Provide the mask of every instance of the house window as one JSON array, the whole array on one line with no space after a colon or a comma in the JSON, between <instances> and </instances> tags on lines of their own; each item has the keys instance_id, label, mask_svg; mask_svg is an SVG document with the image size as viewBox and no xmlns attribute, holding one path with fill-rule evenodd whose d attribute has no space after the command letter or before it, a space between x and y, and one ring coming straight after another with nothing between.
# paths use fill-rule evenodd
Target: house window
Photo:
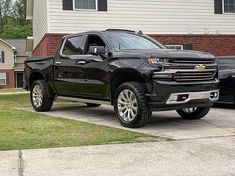
<instances>
[{"instance_id":1,"label":"house window","mask_svg":"<svg viewBox=\"0 0 235 176\"><path fill-rule=\"evenodd\" d=\"M0 49L0 63L4 63L5 62L4 59L5 61L4 56L4 51L1 51Z\"/></svg>"},{"instance_id":2,"label":"house window","mask_svg":"<svg viewBox=\"0 0 235 176\"><path fill-rule=\"evenodd\" d=\"M0 85L6 85L7 81L6 83L6 73L0 73Z\"/></svg>"},{"instance_id":3,"label":"house window","mask_svg":"<svg viewBox=\"0 0 235 176\"><path fill-rule=\"evenodd\" d=\"M223 1L224 3L224 13L235 13L235 0L225 0Z\"/></svg>"},{"instance_id":4,"label":"house window","mask_svg":"<svg viewBox=\"0 0 235 176\"><path fill-rule=\"evenodd\" d=\"M97 10L97 0L74 0L74 9L77 10Z\"/></svg>"},{"instance_id":5,"label":"house window","mask_svg":"<svg viewBox=\"0 0 235 176\"><path fill-rule=\"evenodd\" d=\"M172 49L183 50L183 45L164 45L168 48L166 49Z\"/></svg>"}]
</instances>

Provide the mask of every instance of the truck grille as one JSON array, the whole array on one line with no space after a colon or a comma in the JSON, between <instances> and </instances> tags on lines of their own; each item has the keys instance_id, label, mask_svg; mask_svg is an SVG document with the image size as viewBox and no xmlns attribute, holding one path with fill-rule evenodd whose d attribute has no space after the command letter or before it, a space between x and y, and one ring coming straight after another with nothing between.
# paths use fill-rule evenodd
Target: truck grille
<instances>
[{"instance_id":1,"label":"truck grille","mask_svg":"<svg viewBox=\"0 0 235 176\"><path fill-rule=\"evenodd\" d=\"M213 80L216 74L216 72L214 71L183 71L185 72L178 71L180 72L176 72L173 76L173 79L178 82L191 81L200 81Z\"/></svg>"},{"instance_id":2,"label":"truck grille","mask_svg":"<svg viewBox=\"0 0 235 176\"><path fill-rule=\"evenodd\" d=\"M168 64L165 65L165 70L168 72L172 73L172 78L174 81L181 82L204 81L212 80L215 78L217 71L217 66L213 59L208 58L202 59L195 59L189 58L191 59L183 58L178 58L176 59L170 59Z\"/></svg>"},{"instance_id":3,"label":"truck grille","mask_svg":"<svg viewBox=\"0 0 235 176\"><path fill-rule=\"evenodd\" d=\"M204 65L205 67L205 69L216 69L217 67L214 61L214 59L171 59L168 66L165 67L168 69L195 69L196 66L200 65Z\"/></svg>"},{"instance_id":4,"label":"truck grille","mask_svg":"<svg viewBox=\"0 0 235 176\"><path fill-rule=\"evenodd\" d=\"M176 63L183 64L214 64L214 59L193 59L189 58L191 59L183 58L179 58L175 59L171 59L170 62L170 63L174 63L178 64Z\"/></svg>"},{"instance_id":5,"label":"truck grille","mask_svg":"<svg viewBox=\"0 0 235 176\"><path fill-rule=\"evenodd\" d=\"M194 70L196 66L200 65L198 64L176 64L178 65L175 64L173 65L166 66L166 69L190 69ZM205 69L216 69L217 68L215 64L211 64L209 65L205 65Z\"/></svg>"}]
</instances>

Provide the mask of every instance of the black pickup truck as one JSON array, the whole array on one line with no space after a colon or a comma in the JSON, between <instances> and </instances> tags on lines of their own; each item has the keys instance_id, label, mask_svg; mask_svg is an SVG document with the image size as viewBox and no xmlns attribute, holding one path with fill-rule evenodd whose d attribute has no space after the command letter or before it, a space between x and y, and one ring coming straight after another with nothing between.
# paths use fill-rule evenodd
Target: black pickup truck
<instances>
[{"instance_id":1,"label":"black pickup truck","mask_svg":"<svg viewBox=\"0 0 235 176\"><path fill-rule=\"evenodd\" d=\"M31 90L31 100L33 108L37 111L49 111L51 108L56 97L75 99L85 102L89 107L97 107L104 103L113 105L117 118L122 125L126 127L135 128L143 126L150 120L152 111L176 110L181 117L185 119L199 119L205 116L214 102L218 100L219 96L219 92L217 66L213 55L206 53L193 51L171 50L166 49L163 45L141 32L122 30L113 30L115 29L98 32L88 32L72 35L65 36L62 41L59 49L54 57L42 58L30 58L26 60L25 73L25 77L26 89Z\"/></svg>"}]
</instances>

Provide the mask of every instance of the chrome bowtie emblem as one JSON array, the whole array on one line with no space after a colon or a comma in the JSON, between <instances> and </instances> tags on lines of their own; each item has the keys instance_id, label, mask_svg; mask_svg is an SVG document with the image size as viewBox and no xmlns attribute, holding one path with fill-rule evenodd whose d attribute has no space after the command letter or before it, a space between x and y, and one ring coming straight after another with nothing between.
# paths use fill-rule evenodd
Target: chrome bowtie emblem
<instances>
[{"instance_id":1,"label":"chrome bowtie emblem","mask_svg":"<svg viewBox=\"0 0 235 176\"><path fill-rule=\"evenodd\" d=\"M206 66L205 66L201 64L196 66L195 65L195 70L202 71L206 69Z\"/></svg>"}]
</instances>

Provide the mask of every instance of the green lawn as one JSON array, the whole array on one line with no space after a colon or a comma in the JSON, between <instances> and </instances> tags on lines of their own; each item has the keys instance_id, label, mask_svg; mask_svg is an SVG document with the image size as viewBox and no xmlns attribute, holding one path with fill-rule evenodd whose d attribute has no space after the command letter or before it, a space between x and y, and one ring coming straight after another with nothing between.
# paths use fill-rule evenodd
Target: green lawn
<instances>
[{"instance_id":1,"label":"green lawn","mask_svg":"<svg viewBox=\"0 0 235 176\"><path fill-rule=\"evenodd\" d=\"M102 126L70 120L58 118L55 118L37 113L26 112L15 110L11 110L1 110L0 119L0 150L27 149L37 148L58 147L63 147L80 146L89 145L106 144L114 142L129 142L133 141L137 138L145 136L144 134L130 132L123 130Z\"/></svg>"},{"instance_id":2,"label":"green lawn","mask_svg":"<svg viewBox=\"0 0 235 176\"><path fill-rule=\"evenodd\" d=\"M6 108L14 108L21 107L30 106L30 102L29 95L23 94L19 94L17 95L0 95L0 107L1 109Z\"/></svg>"},{"instance_id":3,"label":"green lawn","mask_svg":"<svg viewBox=\"0 0 235 176\"><path fill-rule=\"evenodd\" d=\"M96 125L77 121L51 117L39 113L27 112L13 109L13 108L30 106L29 95L0 95L0 150L28 149L42 148L83 146L88 145L94 145L114 143L134 142L140 138L144 138L149 136L144 134L126 131L109 127ZM65 103L69 102L57 102L57 104Z\"/></svg>"},{"instance_id":4,"label":"green lawn","mask_svg":"<svg viewBox=\"0 0 235 176\"><path fill-rule=\"evenodd\" d=\"M24 89L18 88L14 88L16 89L0 89L0 93L6 93L19 92L26 92L26 90Z\"/></svg>"}]
</instances>

